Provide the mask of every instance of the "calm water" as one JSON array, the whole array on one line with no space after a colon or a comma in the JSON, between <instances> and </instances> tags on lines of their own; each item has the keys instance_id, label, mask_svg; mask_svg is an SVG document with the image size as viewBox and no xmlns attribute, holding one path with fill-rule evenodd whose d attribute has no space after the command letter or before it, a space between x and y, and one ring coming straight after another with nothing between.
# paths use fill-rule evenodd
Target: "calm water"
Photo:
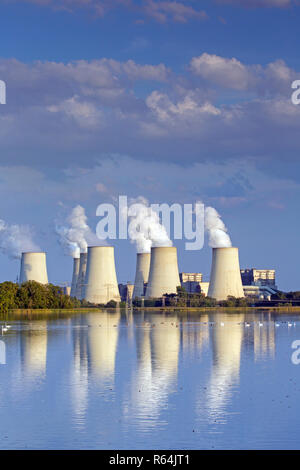
<instances>
[{"instance_id":1,"label":"calm water","mask_svg":"<svg viewBox=\"0 0 300 470\"><path fill-rule=\"evenodd\" d=\"M115 313L102 312L33 320L9 319L10 329L0 338L6 345L6 365L0 365L0 448L69 449L77 448L90 449L167 449L300 448L300 366L293 365L291 343L300 337L300 315L262 313L252 314L211 314Z\"/></svg>"}]
</instances>

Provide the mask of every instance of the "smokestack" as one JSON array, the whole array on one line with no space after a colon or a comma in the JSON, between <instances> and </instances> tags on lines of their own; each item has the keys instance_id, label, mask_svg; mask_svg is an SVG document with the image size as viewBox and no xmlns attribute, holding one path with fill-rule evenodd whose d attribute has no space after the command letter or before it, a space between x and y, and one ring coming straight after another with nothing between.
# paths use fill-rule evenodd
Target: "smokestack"
<instances>
[{"instance_id":1,"label":"smokestack","mask_svg":"<svg viewBox=\"0 0 300 470\"><path fill-rule=\"evenodd\" d=\"M21 284L27 281L34 281L38 282L42 284L48 284L48 279L46 263L46 252L26 252L22 253L21 262L20 277L19 282Z\"/></svg>"},{"instance_id":2,"label":"smokestack","mask_svg":"<svg viewBox=\"0 0 300 470\"><path fill-rule=\"evenodd\" d=\"M133 298L137 297L141 297L144 296L144 283L147 283L148 281L150 265L150 253L138 253L137 256L136 272L134 288L133 294Z\"/></svg>"},{"instance_id":3,"label":"smokestack","mask_svg":"<svg viewBox=\"0 0 300 470\"><path fill-rule=\"evenodd\" d=\"M111 300L120 301L120 297L119 292L115 267L114 251L114 247L110 246L95 246L88 248L88 256L86 276L85 287L85 293L84 298L91 303L100 304L105 304Z\"/></svg>"},{"instance_id":4,"label":"smokestack","mask_svg":"<svg viewBox=\"0 0 300 470\"><path fill-rule=\"evenodd\" d=\"M73 258L73 271L71 289L71 294L70 292L71 297L76 297L76 292L79 273L80 263L80 258Z\"/></svg>"},{"instance_id":5,"label":"smokestack","mask_svg":"<svg viewBox=\"0 0 300 470\"><path fill-rule=\"evenodd\" d=\"M177 293L177 287L180 286L180 282L178 269L177 252L176 247L151 247L151 257L149 277L146 293L146 298L157 298L161 297L165 294Z\"/></svg>"},{"instance_id":6,"label":"smokestack","mask_svg":"<svg viewBox=\"0 0 300 470\"><path fill-rule=\"evenodd\" d=\"M239 298L244 297L244 293L241 278L239 262L238 248L234 247L224 247L222 248L213 248L213 252L212 263L208 296L214 298L219 301L226 300L228 296L233 296Z\"/></svg>"},{"instance_id":7,"label":"smokestack","mask_svg":"<svg viewBox=\"0 0 300 470\"><path fill-rule=\"evenodd\" d=\"M81 300L82 299L83 299L84 292L85 280L87 265L87 253L81 253L80 256L79 266L79 270L76 288L76 298Z\"/></svg>"}]
</instances>

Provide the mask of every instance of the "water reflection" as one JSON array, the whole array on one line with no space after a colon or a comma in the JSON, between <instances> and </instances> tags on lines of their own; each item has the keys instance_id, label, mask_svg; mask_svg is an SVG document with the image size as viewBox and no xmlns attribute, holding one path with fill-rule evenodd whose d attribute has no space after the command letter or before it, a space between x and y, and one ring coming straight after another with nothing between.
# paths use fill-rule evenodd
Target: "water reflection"
<instances>
[{"instance_id":1,"label":"water reflection","mask_svg":"<svg viewBox=\"0 0 300 470\"><path fill-rule=\"evenodd\" d=\"M20 415L25 412L32 417L32 428L41 430L40 421L45 414L55 430L60 418L64 416L61 432L70 447L77 447L83 432L92 447L122 446L143 448L145 442L157 448L173 445L172 437L177 436L176 446L181 449L183 441L187 447L200 446L188 437L193 426L200 430L196 438L205 441L206 431L228 443L227 432L236 432L231 427L237 416L245 417L245 427L253 416L239 403L242 395L244 402L258 390L251 406L260 406L257 416L269 407L269 416L276 416L285 399L299 391L300 384L289 358L291 341L298 338L299 317L279 317L269 313L259 314L225 313L175 313L142 311L134 312L128 310L112 312L103 311L45 320L16 321L5 338L9 368L0 368L0 387L3 404L13 400L9 413L10 424L17 428ZM290 405L282 413L281 422L293 423L298 413L289 414ZM282 355L275 354L278 344L285 347L285 363L277 364ZM277 437L280 433L273 423L264 435ZM271 395L286 389L285 396L280 398L275 409L276 396L269 400ZM159 437L167 434L169 441L161 441ZM1 405L2 426L5 421ZM77 437L76 444L72 440L72 435ZM281 371L275 373L275 365ZM52 408L55 412L47 414Z\"/></svg>"},{"instance_id":2,"label":"water reflection","mask_svg":"<svg viewBox=\"0 0 300 470\"><path fill-rule=\"evenodd\" d=\"M178 369L178 359L180 347L180 331L177 316L156 315L146 314L143 311L141 317L136 319L136 337L137 367L131 381L131 392L130 403L126 398L124 412L128 420L134 417L138 424L142 426L144 430L148 427L153 427L159 416L160 410L166 406L169 393L173 391L175 387Z\"/></svg>"},{"instance_id":3,"label":"water reflection","mask_svg":"<svg viewBox=\"0 0 300 470\"><path fill-rule=\"evenodd\" d=\"M229 315L223 314L218 317L218 320L211 329L212 343L212 352L213 360L207 394L207 405L210 417L215 420L221 416L224 410L224 406L229 400L233 389L239 380L241 352L244 333L244 314L234 315Z\"/></svg>"}]
</instances>

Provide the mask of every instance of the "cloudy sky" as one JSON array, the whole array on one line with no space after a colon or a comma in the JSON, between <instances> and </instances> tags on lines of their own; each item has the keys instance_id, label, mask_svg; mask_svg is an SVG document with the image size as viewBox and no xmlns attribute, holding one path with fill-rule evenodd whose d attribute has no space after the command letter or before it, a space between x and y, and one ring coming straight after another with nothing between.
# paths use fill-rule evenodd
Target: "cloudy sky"
<instances>
[{"instance_id":1,"label":"cloudy sky","mask_svg":"<svg viewBox=\"0 0 300 470\"><path fill-rule=\"evenodd\" d=\"M297 48L300 19L300 1L288 0L0 0L1 21L0 38L0 77L7 85L7 105L0 105L0 218L8 224L28 225L37 245L48 252L49 277L54 282L66 281L71 277L72 259L65 256L55 233L55 221L63 221L75 205L81 204L86 210L93 231L99 219L95 216L97 204L115 201L120 193L135 198L141 195L153 203L193 203L199 199L217 208L227 226L234 245L239 246L241 267L276 268L279 287L286 290L299 289L299 243L300 161L299 157L300 107L291 103L291 83L300 77L300 58ZM180 271L199 271L209 276L211 252L207 242L200 252L184 252L184 244L178 242ZM120 282L133 281L135 267L135 248L127 240L115 243L118 278ZM20 263L1 253L0 280L16 279Z\"/></svg>"}]
</instances>

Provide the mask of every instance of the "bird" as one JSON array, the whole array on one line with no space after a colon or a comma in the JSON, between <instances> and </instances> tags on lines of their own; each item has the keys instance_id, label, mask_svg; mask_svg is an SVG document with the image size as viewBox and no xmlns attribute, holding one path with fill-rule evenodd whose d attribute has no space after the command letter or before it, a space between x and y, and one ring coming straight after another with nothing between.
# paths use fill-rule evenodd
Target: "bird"
<instances>
[{"instance_id":1,"label":"bird","mask_svg":"<svg viewBox=\"0 0 300 470\"><path fill-rule=\"evenodd\" d=\"M292 323L290 322L288 322L288 327L291 327L292 325Z\"/></svg>"},{"instance_id":2,"label":"bird","mask_svg":"<svg viewBox=\"0 0 300 470\"><path fill-rule=\"evenodd\" d=\"M263 323L261 322L259 322L259 326L262 327L263 325Z\"/></svg>"},{"instance_id":3,"label":"bird","mask_svg":"<svg viewBox=\"0 0 300 470\"><path fill-rule=\"evenodd\" d=\"M220 326L222 326L223 328L224 324L223 321L222 323L221 321Z\"/></svg>"},{"instance_id":4,"label":"bird","mask_svg":"<svg viewBox=\"0 0 300 470\"><path fill-rule=\"evenodd\" d=\"M278 327L281 325L278 323L276 323L275 326Z\"/></svg>"},{"instance_id":5,"label":"bird","mask_svg":"<svg viewBox=\"0 0 300 470\"><path fill-rule=\"evenodd\" d=\"M2 335L3 333L3 332L7 332L8 330L8 328L7 327L2 325L1 330L2 328Z\"/></svg>"},{"instance_id":6,"label":"bird","mask_svg":"<svg viewBox=\"0 0 300 470\"><path fill-rule=\"evenodd\" d=\"M250 324L246 322L245 325L247 327L251 326L250 325Z\"/></svg>"},{"instance_id":7,"label":"bird","mask_svg":"<svg viewBox=\"0 0 300 470\"><path fill-rule=\"evenodd\" d=\"M9 325L6 323L5 322L5 327L9 329L10 327L11 329L11 325Z\"/></svg>"}]
</instances>

